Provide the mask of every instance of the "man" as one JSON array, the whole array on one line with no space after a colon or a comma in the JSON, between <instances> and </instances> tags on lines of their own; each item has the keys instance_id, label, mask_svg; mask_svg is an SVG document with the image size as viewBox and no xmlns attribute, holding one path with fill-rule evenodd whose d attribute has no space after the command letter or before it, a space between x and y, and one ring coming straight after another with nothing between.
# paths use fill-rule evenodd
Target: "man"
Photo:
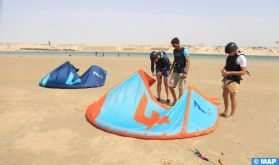
<instances>
[{"instance_id":1,"label":"man","mask_svg":"<svg viewBox=\"0 0 279 165\"><path fill-rule=\"evenodd\" d=\"M224 76L223 83L223 96L225 109L223 113L219 115L222 116L226 118L230 118L234 117L236 110L237 102L236 95L239 88L240 81L242 80L241 75L245 75L247 71L246 68L246 59L244 55L239 53L237 45L233 42L231 42L226 45L225 49L225 53L228 54L224 68L221 71L223 78ZM231 103L231 112L230 114L228 110L229 102L229 97L230 95Z\"/></svg>"},{"instance_id":2,"label":"man","mask_svg":"<svg viewBox=\"0 0 279 165\"><path fill-rule=\"evenodd\" d=\"M178 38L173 38L171 41L171 43L174 48L173 53L174 57L174 61L173 63L170 71L171 75L169 84L169 88L172 94L174 100L173 101L172 105L174 105L177 101L177 99L174 88L176 88L176 87L178 83L179 94L179 98L181 97L184 91L184 85L186 81L186 77L187 77L190 66L190 59L189 52L187 48L181 47L180 42Z\"/></svg>"},{"instance_id":3,"label":"man","mask_svg":"<svg viewBox=\"0 0 279 165\"><path fill-rule=\"evenodd\" d=\"M157 99L160 103L161 99L161 95L162 77L163 77L164 84L167 97L167 99L166 101L168 105L170 102L169 98L168 84L168 80L170 67L170 63L169 58L168 58L166 53L164 52L157 52L153 51L150 55L151 65L151 71L153 76L155 76L154 70L154 66L156 65L155 70L156 70L157 88L157 94L158 98Z\"/></svg>"}]
</instances>

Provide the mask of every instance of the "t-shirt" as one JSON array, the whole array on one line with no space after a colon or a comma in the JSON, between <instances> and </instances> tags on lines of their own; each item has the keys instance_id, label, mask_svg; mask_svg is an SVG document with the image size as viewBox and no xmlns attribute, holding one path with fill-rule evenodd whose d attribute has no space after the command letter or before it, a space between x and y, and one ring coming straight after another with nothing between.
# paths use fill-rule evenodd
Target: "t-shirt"
<instances>
[{"instance_id":1,"label":"t-shirt","mask_svg":"<svg viewBox=\"0 0 279 165\"><path fill-rule=\"evenodd\" d=\"M240 55L237 59L236 62L239 66L240 64L240 67L246 67L246 57L244 55Z\"/></svg>"},{"instance_id":2,"label":"t-shirt","mask_svg":"<svg viewBox=\"0 0 279 165\"><path fill-rule=\"evenodd\" d=\"M183 54L185 58L186 57L190 55L190 54L187 48L184 48ZM179 50L178 52L177 50L174 54L174 56L180 56Z\"/></svg>"},{"instance_id":3,"label":"t-shirt","mask_svg":"<svg viewBox=\"0 0 279 165\"><path fill-rule=\"evenodd\" d=\"M189 56L190 54L187 48L184 48L184 49L183 53L185 57Z\"/></svg>"}]
</instances>

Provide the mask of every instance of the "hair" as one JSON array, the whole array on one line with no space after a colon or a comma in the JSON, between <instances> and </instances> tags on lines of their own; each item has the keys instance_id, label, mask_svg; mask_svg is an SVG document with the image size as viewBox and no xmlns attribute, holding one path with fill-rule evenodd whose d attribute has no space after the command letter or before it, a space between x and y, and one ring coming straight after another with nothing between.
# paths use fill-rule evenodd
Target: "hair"
<instances>
[{"instance_id":1,"label":"hair","mask_svg":"<svg viewBox=\"0 0 279 165\"><path fill-rule=\"evenodd\" d=\"M171 40L171 44L179 44L180 42L178 38L176 37Z\"/></svg>"}]
</instances>

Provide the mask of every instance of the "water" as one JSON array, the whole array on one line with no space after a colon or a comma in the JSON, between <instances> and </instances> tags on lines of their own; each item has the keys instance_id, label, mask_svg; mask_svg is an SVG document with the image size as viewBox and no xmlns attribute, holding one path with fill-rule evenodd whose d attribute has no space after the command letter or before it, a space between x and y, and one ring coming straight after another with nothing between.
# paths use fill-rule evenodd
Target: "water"
<instances>
[{"instance_id":1,"label":"water","mask_svg":"<svg viewBox=\"0 0 279 165\"><path fill-rule=\"evenodd\" d=\"M68 55L75 56L96 56L96 52L84 52L64 51L0 51L0 56L23 56L27 55L38 56L70 56ZM134 52L124 52L126 53L120 52L105 52L104 55L107 56L117 56L124 57L132 56L143 57L147 57L149 58L150 53ZM275 56L259 55L261 56L255 55L246 55L247 60L251 60L268 61L279 60L279 56ZM222 59L226 58L226 55L208 54L190 54L191 58L195 58L212 59ZM103 52L99 52L98 51L97 56L103 56ZM167 53L169 57L173 57L172 53Z\"/></svg>"}]
</instances>

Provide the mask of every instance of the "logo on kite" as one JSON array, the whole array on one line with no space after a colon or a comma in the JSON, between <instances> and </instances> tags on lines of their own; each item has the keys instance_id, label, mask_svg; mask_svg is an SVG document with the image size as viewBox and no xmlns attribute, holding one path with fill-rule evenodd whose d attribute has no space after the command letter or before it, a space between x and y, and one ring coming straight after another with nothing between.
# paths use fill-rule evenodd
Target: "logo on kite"
<instances>
[{"instance_id":1,"label":"logo on kite","mask_svg":"<svg viewBox=\"0 0 279 165\"><path fill-rule=\"evenodd\" d=\"M206 111L202 109L198 103L197 104L196 100L194 100L194 107L196 107L201 111L206 114Z\"/></svg>"},{"instance_id":2,"label":"logo on kite","mask_svg":"<svg viewBox=\"0 0 279 165\"><path fill-rule=\"evenodd\" d=\"M146 107L148 100L146 94L144 94L141 99L135 114L134 116L134 120L138 122L147 126L147 130L151 128L156 124L170 123L169 121L169 117L167 116L163 116L165 117L160 118L160 113L159 113L154 110L152 110L152 112L151 117L149 117L145 116Z\"/></svg>"},{"instance_id":3,"label":"logo on kite","mask_svg":"<svg viewBox=\"0 0 279 165\"><path fill-rule=\"evenodd\" d=\"M94 71L93 70L93 74L102 79L103 79L103 76L100 74Z\"/></svg>"}]
</instances>

